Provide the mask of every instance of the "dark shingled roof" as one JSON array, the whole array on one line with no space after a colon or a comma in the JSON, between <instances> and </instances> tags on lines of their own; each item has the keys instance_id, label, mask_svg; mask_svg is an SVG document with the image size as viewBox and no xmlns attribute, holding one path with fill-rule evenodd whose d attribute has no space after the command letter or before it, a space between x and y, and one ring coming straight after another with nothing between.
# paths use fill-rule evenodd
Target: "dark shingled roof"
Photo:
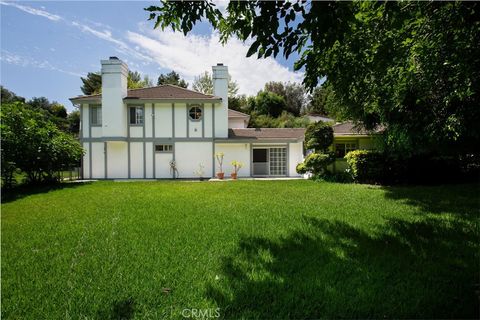
<instances>
[{"instance_id":1,"label":"dark shingled roof","mask_svg":"<svg viewBox=\"0 0 480 320\"><path fill-rule=\"evenodd\" d=\"M382 127L379 127L372 131L368 131L360 127L357 127L353 122L349 121L341 123L338 123L332 126L334 133L335 136L350 135L367 135L376 134L380 133L383 129Z\"/></svg>"},{"instance_id":2,"label":"dark shingled roof","mask_svg":"<svg viewBox=\"0 0 480 320\"><path fill-rule=\"evenodd\" d=\"M283 139L303 139L305 134L305 128L242 128L240 129L229 129L229 133L228 138L231 139L257 140L261 140L276 139L274 140Z\"/></svg>"},{"instance_id":3,"label":"dark shingled roof","mask_svg":"<svg viewBox=\"0 0 480 320\"><path fill-rule=\"evenodd\" d=\"M128 89L126 99L150 99L154 100L159 99L191 99L214 100L222 99L221 98L211 95L204 94L199 92L183 88L178 86L168 84L153 87L136 89ZM80 96L69 99L73 100L78 101L84 100L101 99L101 94L97 94L96 95L92 95Z\"/></svg>"}]
</instances>

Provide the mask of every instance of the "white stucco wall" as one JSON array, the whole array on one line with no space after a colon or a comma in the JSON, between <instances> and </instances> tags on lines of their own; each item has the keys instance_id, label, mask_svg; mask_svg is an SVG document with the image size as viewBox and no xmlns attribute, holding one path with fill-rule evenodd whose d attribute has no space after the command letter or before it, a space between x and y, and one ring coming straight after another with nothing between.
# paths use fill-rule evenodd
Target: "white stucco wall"
<instances>
[{"instance_id":1,"label":"white stucco wall","mask_svg":"<svg viewBox=\"0 0 480 320\"><path fill-rule=\"evenodd\" d=\"M204 137L212 137L213 127L213 117L212 104L208 103L209 104L204 104L204 115L203 119L205 124L204 125Z\"/></svg>"},{"instance_id":2,"label":"white stucco wall","mask_svg":"<svg viewBox=\"0 0 480 320\"><path fill-rule=\"evenodd\" d=\"M83 156L83 175L84 179L88 179L92 178L90 176L89 154L90 150L89 149L89 144L90 143L86 142L82 144L85 152Z\"/></svg>"},{"instance_id":3,"label":"white stucco wall","mask_svg":"<svg viewBox=\"0 0 480 320\"><path fill-rule=\"evenodd\" d=\"M155 167L156 177L157 179L166 178L172 178L172 176L170 172L170 167L169 163L173 158L173 153L162 153L156 152L155 155Z\"/></svg>"},{"instance_id":4,"label":"white stucco wall","mask_svg":"<svg viewBox=\"0 0 480 320\"><path fill-rule=\"evenodd\" d=\"M224 152L224 158L223 169L225 173L225 177L229 177L233 170L231 163L234 160L241 162L244 166L240 170L238 176L241 177L246 177L250 176L250 144L246 143L227 143L223 144L215 144L215 153L220 152ZM215 173L219 170L217 161L215 163Z\"/></svg>"},{"instance_id":5,"label":"white stucco wall","mask_svg":"<svg viewBox=\"0 0 480 320\"><path fill-rule=\"evenodd\" d=\"M155 137L172 137L172 103L155 103Z\"/></svg>"},{"instance_id":6,"label":"white stucco wall","mask_svg":"<svg viewBox=\"0 0 480 320\"><path fill-rule=\"evenodd\" d=\"M105 156L104 147L104 143L102 142L92 142L92 178L97 179L101 179L105 178L105 169L104 154Z\"/></svg>"},{"instance_id":7,"label":"white stucco wall","mask_svg":"<svg viewBox=\"0 0 480 320\"><path fill-rule=\"evenodd\" d=\"M197 121L191 120L189 116L188 119L188 125L189 137L192 138L201 138L202 136L202 130L203 116L201 120Z\"/></svg>"},{"instance_id":8,"label":"white stucco wall","mask_svg":"<svg viewBox=\"0 0 480 320\"><path fill-rule=\"evenodd\" d=\"M197 178L194 173L198 168L201 163L204 167L205 177L212 177L213 153L213 144L210 142L176 142L174 147L175 149L175 159L180 178Z\"/></svg>"},{"instance_id":9,"label":"white stucco wall","mask_svg":"<svg viewBox=\"0 0 480 320\"><path fill-rule=\"evenodd\" d=\"M100 126L92 126L91 131L92 137L95 138L102 137L103 133L102 132L102 127Z\"/></svg>"},{"instance_id":10,"label":"white stucco wall","mask_svg":"<svg viewBox=\"0 0 480 320\"><path fill-rule=\"evenodd\" d=\"M227 138L228 136L228 112L225 107L223 101L222 104L214 104L215 108L215 137L220 138Z\"/></svg>"},{"instance_id":11,"label":"white stucco wall","mask_svg":"<svg viewBox=\"0 0 480 320\"><path fill-rule=\"evenodd\" d=\"M135 138L142 138L143 136L143 126L129 126L130 133L130 137Z\"/></svg>"},{"instance_id":12,"label":"white stucco wall","mask_svg":"<svg viewBox=\"0 0 480 320\"><path fill-rule=\"evenodd\" d=\"M82 136L88 138L89 136L89 132L90 120L89 122L90 112L89 105L87 104L82 104L81 109L82 107L82 118L81 120Z\"/></svg>"},{"instance_id":13,"label":"white stucco wall","mask_svg":"<svg viewBox=\"0 0 480 320\"><path fill-rule=\"evenodd\" d=\"M174 108L175 116L174 114L175 126L175 137L186 137L187 133L186 129L187 125L187 108L185 103L176 103L174 104Z\"/></svg>"},{"instance_id":14,"label":"white stucco wall","mask_svg":"<svg viewBox=\"0 0 480 320\"><path fill-rule=\"evenodd\" d=\"M229 118L228 121L228 128L246 128L248 124L244 123L246 122L244 118Z\"/></svg>"},{"instance_id":15,"label":"white stucco wall","mask_svg":"<svg viewBox=\"0 0 480 320\"><path fill-rule=\"evenodd\" d=\"M152 104L150 103L146 103L144 107L144 119L145 133L145 137L152 137L152 124L153 120L152 115Z\"/></svg>"},{"instance_id":16,"label":"white stucco wall","mask_svg":"<svg viewBox=\"0 0 480 320\"><path fill-rule=\"evenodd\" d=\"M229 76L228 71L228 67L223 65L217 65L212 67L213 93L214 95L222 98L222 104L215 104L215 136L224 138L228 137L228 80Z\"/></svg>"},{"instance_id":17,"label":"white stucco wall","mask_svg":"<svg viewBox=\"0 0 480 320\"><path fill-rule=\"evenodd\" d=\"M125 124L127 120L127 112L126 107L123 102L123 98L127 95L127 80L128 68L126 64L119 60L102 60L102 123L104 136L111 137L125 137L127 132Z\"/></svg>"},{"instance_id":18,"label":"white stucco wall","mask_svg":"<svg viewBox=\"0 0 480 320\"><path fill-rule=\"evenodd\" d=\"M118 141L109 141L107 144L107 156L108 174L108 178L128 178L128 162L127 143Z\"/></svg>"},{"instance_id":19,"label":"white stucco wall","mask_svg":"<svg viewBox=\"0 0 480 320\"><path fill-rule=\"evenodd\" d=\"M141 142L131 142L130 145L130 177L133 178L143 178L143 168L144 164L143 157L143 143Z\"/></svg>"},{"instance_id":20,"label":"white stucco wall","mask_svg":"<svg viewBox=\"0 0 480 320\"><path fill-rule=\"evenodd\" d=\"M146 178L153 178L153 160L154 162L153 155L153 143L149 142L146 142L145 144L146 166Z\"/></svg>"},{"instance_id":21,"label":"white stucco wall","mask_svg":"<svg viewBox=\"0 0 480 320\"><path fill-rule=\"evenodd\" d=\"M301 175L296 172L296 167L299 163L303 162L303 142L300 142L296 143L290 143L289 146L289 160L288 169L289 176L299 176Z\"/></svg>"}]
</instances>

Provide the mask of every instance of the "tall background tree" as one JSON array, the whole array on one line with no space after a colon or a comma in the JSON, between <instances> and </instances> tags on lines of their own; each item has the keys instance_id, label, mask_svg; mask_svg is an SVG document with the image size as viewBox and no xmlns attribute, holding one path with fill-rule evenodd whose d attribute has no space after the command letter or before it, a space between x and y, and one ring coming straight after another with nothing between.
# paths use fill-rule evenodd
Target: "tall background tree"
<instances>
[{"instance_id":1,"label":"tall background tree","mask_svg":"<svg viewBox=\"0 0 480 320\"><path fill-rule=\"evenodd\" d=\"M171 72L166 74L162 74L158 77L157 84L157 85L161 85L170 84L186 88L188 87L188 83L183 79L181 79L180 75L173 70Z\"/></svg>"},{"instance_id":2,"label":"tall background tree","mask_svg":"<svg viewBox=\"0 0 480 320\"><path fill-rule=\"evenodd\" d=\"M298 116L305 110L306 104L308 100L308 96L306 91L303 85L296 83L288 82L284 83L280 82L273 82L273 81L265 84L264 90L267 91L272 92L284 98L286 105L285 110L291 113L296 116Z\"/></svg>"},{"instance_id":3,"label":"tall background tree","mask_svg":"<svg viewBox=\"0 0 480 320\"><path fill-rule=\"evenodd\" d=\"M81 77L82 82L81 91L86 95L98 94L101 93L102 82L101 73L99 72L89 72L85 78ZM152 87L153 83L151 79L149 79L148 75L144 75L143 78L139 72L135 71L129 71L127 81L127 87L130 89L135 89L139 88Z\"/></svg>"},{"instance_id":4,"label":"tall background tree","mask_svg":"<svg viewBox=\"0 0 480 320\"><path fill-rule=\"evenodd\" d=\"M480 142L480 55L480 4L476 2L319 2L312 1L278 2L257 1L251 2L230 2L223 14L212 1L185 4L181 2L164 2L159 6L148 6L149 18L155 22L155 28L168 28L188 34L197 22L206 20L219 32L221 41L225 43L233 36L252 42L247 55L257 54L258 58L276 56L281 52L287 58L293 51L300 55L295 64L296 69L304 68L304 85L311 89L317 86L319 79L326 78L326 82L335 92L337 112L371 129L380 124L386 127L387 144L390 150L407 154L439 154L479 152Z\"/></svg>"},{"instance_id":5,"label":"tall background tree","mask_svg":"<svg viewBox=\"0 0 480 320\"><path fill-rule=\"evenodd\" d=\"M206 71L200 75L195 77L192 86L193 90L206 94L213 94L213 82L212 75ZM230 98L236 96L238 92L238 85L234 80L233 82L229 74L228 89L228 97Z\"/></svg>"}]
</instances>

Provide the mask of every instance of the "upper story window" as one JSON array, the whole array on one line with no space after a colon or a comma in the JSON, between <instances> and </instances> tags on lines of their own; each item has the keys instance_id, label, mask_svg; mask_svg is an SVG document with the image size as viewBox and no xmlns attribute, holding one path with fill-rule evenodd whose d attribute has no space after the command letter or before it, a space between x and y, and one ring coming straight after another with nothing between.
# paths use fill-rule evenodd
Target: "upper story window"
<instances>
[{"instance_id":1,"label":"upper story window","mask_svg":"<svg viewBox=\"0 0 480 320\"><path fill-rule=\"evenodd\" d=\"M129 123L132 125L143 125L144 123L144 108L142 107L137 107L130 107L129 110L130 114L130 118Z\"/></svg>"},{"instance_id":2,"label":"upper story window","mask_svg":"<svg viewBox=\"0 0 480 320\"><path fill-rule=\"evenodd\" d=\"M201 120L202 116L202 110L200 106L192 106L189 110L189 115L190 119L195 120Z\"/></svg>"},{"instance_id":3,"label":"upper story window","mask_svg":"<svg viewBox=\"0 0 480 320\"><path fill-rule=\"evenodd\" d=\"M91 125L102 125L102 111L100 106L94 106L96 107L91 107Z\"/></svg>"},{"instance_id":4,"label":"upper story window","mask_svg":"<svg viewBox=\"0 0 480 320\"><path fill-rule=\"evenodd\" d=\"M349 152L357 149L357 147L356 143L342 143L338 144L339 143L335 144L335 152L336 158L344 158L345 155Z\"/></svg>"}]
</instances>

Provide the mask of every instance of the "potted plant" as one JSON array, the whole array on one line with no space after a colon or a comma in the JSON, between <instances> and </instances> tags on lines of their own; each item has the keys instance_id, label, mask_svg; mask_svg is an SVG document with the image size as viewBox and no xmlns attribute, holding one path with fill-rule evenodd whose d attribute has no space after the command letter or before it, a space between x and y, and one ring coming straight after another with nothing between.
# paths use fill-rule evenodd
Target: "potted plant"
<instances>
[{"instance_id":1,"label":"potted plant","mask_svg":"<svg viewBox=\"0 0 480 320\"><path fill-rule=\"evenodd\" d=\"M231 162L232 167L233 165L234 170L235 171L231 173L231 178L235 180L236 180L238 175L238 171L243 167L243 165L242 163L235 160Z\"/></svg>"},{"instance_id":2,"label":"potted plant","mask_svg":"<svg viewBox=\"0 0 480 320\"><path fill-rule=\"evenodd\" d=\"M216 173L217 178L221 180L224 179L223 165L224 153L222 152L218 152L214 154L219 165L219 172Z\"/></svg>"}]
</instances>

